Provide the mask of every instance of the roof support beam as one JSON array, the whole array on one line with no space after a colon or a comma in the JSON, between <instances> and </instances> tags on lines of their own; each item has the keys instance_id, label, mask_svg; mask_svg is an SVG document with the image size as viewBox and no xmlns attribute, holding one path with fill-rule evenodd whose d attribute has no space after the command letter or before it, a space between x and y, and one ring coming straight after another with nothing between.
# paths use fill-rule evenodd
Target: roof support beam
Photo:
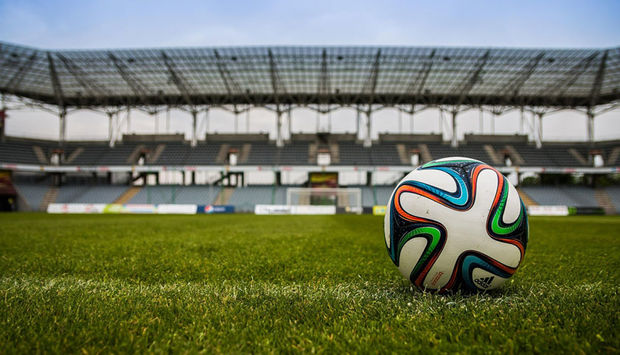
<instances>
[{"instance_id":1,"label":"roof support beam","mask_svg":"<svg viewBox=\"0 0 620 355\"><path fill-rule=\"evenodd\" d=\"M321 62L321 68L319 80L318 95L319 93L319 102L324 102L328 101L328 96L331 92L330 85L330 79L328 69L328 65L326 49L323 49L322 53Z\"/></svg>"},{"instance_id":2,"label":"roof support beam","mask_svg":"<svg viewBox=\"0 0 620 355\"><path fill-rule=\"evenodd\" d=\"M463 81L459 86L459 91L458 89L459 96L458 100L452 111L452 128L451 147L458 147L457 120L457 118L460 106L464 103L465 98L469 93L474 86L479 81L482 70L487 62L490 56L490 50L487 50L483 56L478 59L473 69L470 73L466 80Z\"/></svg>"},{"instance_id":3,"label":"roof support beam","mask_svg":"<svg viewBox=\"0 0 620 355\"><path fill-rule=\"evenodd\" d=\"M498 95L506 98L507 99L516 97L518 95L521 88L528 79L529 79L536 69L539 63L544 56L544 52L541 52L536 56L528 61L510 80L507 85L506 85L498 91Z\"/></svg>"},{"instance_id":4,"label":"roof support beam","mask_svg":"<svg viewBox=\"0 0 620 355\"><path fill-rule=\"evenodd\" d=\"M215 48L213 51L216 59L216 64L221 78L224 83L226 89L229 96L241 93L241 87L236 83L226 65L218 52Z\"/></svg>"},{"instance_id":5,"label":"roof support beam","mask_svg":"<svg viewBox=\"0 0 620 355\"><path fill-rule=\"evenodd\" d=\"M280 103L279 97L280 91L280 82L277 70L276 61L270 48L268 53L270 72L271 81L273 93L274 101L276 105L276 111L280 111L279 103Z\"/></svg>"},{"instance_id":6,"label":"roof support beam","mask_svg":"<svg viewBox=\"0 0 620 355\"><path fill-rule=\"evenodd\" d=\"M134 94L140 98L144 103L148 103L146 98L150 95L150 91L146 85L138 78L134 74L129 71L124 63L110 52L109 51L108 56L112 61L115 67L123 79L128 85Z\"/></svg>"},{"instance_id":7,"label":"roof support beam","mask_svg":"<svg viewBox=\"0 0 620 355\"><path fill-rule=\"evenodd\" d=\"M482 70L487 62L490 56L490 50L487 50L484 55L477 60L475 65L473 69L465 80L461 82L458 88L457 92L459 96L457 102L455 106L455 110L458 110L459 106L465 102L466 97L474 86L479 81Z\"/></svg>"},{"instance_id":8,"label":"roof support beam","mask_svg":"<svg viewBox=\"0 0 620 355\"><path fill-rule=\"evenodd\" d=\"M422 67L418 73L415 78L409 85L406 91L406 93L412 96L412 111L413 113L414 106L418 101L423 90L430 72L432 68L436 51L437 50L433 49L428 57L425 59Z\"/></svg>"},{"instance_id":9,"label":"roof support beam","mask_svg":"<svg viewBox=\"0 0 620 355\"><path fill-rule=\"evenodd\" d=\"M56 55L61 61L65 67L82 87L87 91L89 95L96 96L101 96L105 97L105 96L109 95L109 91L93 80L89 78L85 72L71 60L59 53L56 53Z\"/></svg>"},{"instance_id":10,"label":"roof support beam","mask_svg":"<svg viewBox=\"0 0 620 355\"><path fill-rule=\"evenodd\" d=\"M59 143L61 146L64 145L66 133L66 116L67 112L66 110L62 88L56 69L52 54L48 51L47 55L49 66L50 76L53 88L56 101L59 108Z\"/></svg>"},{"instance_id":11,"label":"roof support beam","mask_svg":"<svg viewBox=\"0 0 620 355\"><path fill-rule=\"evenodd\" d=\"M377 84L380 67L381 49L378 49L377 53L376 53L371 72L366 83L363 88L362 93L369 96L368 103L371 107L374 102L375 92Z\"/></svg>"},{"instance_id":12,"label":"roof support beam","mask_svg":"<svg viewBox=\"0 0 620 355\"><path fill-rule=\"evenodd\" d=\"M52 86L57 104L63 111L64 109L64 98L60 81L58 77L54 61L51 53L48 51L47 56L49 67L50 75Z\"/></svg>"},{"instance_id":13,"label":"roof support beam","mask_svg":"<svg viewBox=\"0 0 620 355\"><path fill-rule=\"evenodd\" d=\"M28 59L28 60L23 63L18 70L9 81L6 86L5 89L10 92L14 92L19 85L23 79L28 70L31 68L37 57L37 52L35 51Z\"/></svg>"},{"instance_id":14,"label":"roof support beam","mask_svg":"<svg viewBox=\"0 0 620 355\"><path fill-rule=\"evenodd\" d=\"M182 95L187 105L194 106L190 97L191 86L187 82L183 76L176 70L175 65L172 59L168 57L164 51L161 51L161 55L170 75L173 82L179 91Z\"/></svg>"},{"instance_id":15,"label":"roof support beam","mask_svg":"<svg viewBox=\"0 0 620 355\"><path fill-rule=\"evenodd\" d=\"M585 58L584 58L567 72L562 80L559 80L549 87L544 89L541 93L541 95L554 95L557 97L561 97L574 83L589 66L592 61L598 56L599 52L596 52Z\"/></svg>"},{"instance_id":16,"label":"roof support beam","mask_svg":"<svg viewBox=\"0 0 620 355\"><path fill-rule=\"evenodd\" d=\"M588 107L590 109L595 106L598 100L600 93L604 77L608 55L609 50L605 50L603 53L596 76L594 80L590 94L590 99Z\"/></svg>"}]
</instances>

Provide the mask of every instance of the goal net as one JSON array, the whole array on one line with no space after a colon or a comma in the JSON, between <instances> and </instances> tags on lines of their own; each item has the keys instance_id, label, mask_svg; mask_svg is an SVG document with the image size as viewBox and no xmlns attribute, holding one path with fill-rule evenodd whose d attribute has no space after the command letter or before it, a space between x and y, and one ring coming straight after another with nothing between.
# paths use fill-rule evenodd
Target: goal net
<instances>
[{"instance_id":1,"label":"goal net","mask_svg":"<svg viewBox=\"0 0 620 355\"><path fill-rule=\"evenodd\" d=\"M360 188L287 188L287 205L292 206L316 205L319 206L334 206L338 209L342 209L343 212L350 213L362 213L362 192Z\"/></svg>"}]
</instances>

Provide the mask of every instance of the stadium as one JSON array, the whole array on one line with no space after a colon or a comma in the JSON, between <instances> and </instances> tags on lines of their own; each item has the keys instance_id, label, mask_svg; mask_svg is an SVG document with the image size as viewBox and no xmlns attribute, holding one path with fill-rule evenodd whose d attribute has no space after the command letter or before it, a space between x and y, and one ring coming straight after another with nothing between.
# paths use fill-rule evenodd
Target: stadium
<instances>
[{"instance_id":1,"label":"stadium","mask_svg":"<svg viewBox=\"0 0 620 355\"><path fill-rule=\"evenodd\" d=\"M336 189L322 193L336 205L354 211L386 204L394 185L375 185L372 174L393 173L395 183L414 167L441 157L465 156L491 163L505 174L513 174L516 182L534 174L548 186L525 186L519 191L528 205L560 205L611 214L620 212L620 189L597 182L613 180L619 165L620 141L593 141L595 114L614 109L618 98L620 48L593 50L534 50L466 48L320 48L306 47L157 49L102 51L48 51L3 43L2 92L17 104L49 105L59 113L59 141L49 141L3 137L0 159L3 168L12 173L3 198L7 209L46 211L51 204L185 204L229 206L225 211L254 212L257 205L309 204L309 196L287 198L290 181L283 181L282 173L308 174L299 187ZM265 133L210 134L196 137L197 122L216 107L240 115L254 107L263 107L273 111L277 133L272 141ZM415 113L435 107L449 123L449 132L436 134L386 133L371 139L372 113L393 107L414 118ZM527 119L532 133L503 136L467 134L461 142L457 133L459 112L475 109L486 110L495 116L513 109L521 111L521 127ZM118 122L129 121L132 108L153 114L173 108L185 110L192 118L191 140L181 134L124 135ZM346 108L356 110L356 132L335 134L326 129L311 134L291 132L295 111L303 107L324 114ZM582 110L589 130L587 142L542 142L542 123L546 112L563 109ZM109 117L109 141L65 141L66 115L74 109L103 110ZM259 172L273 172L270 185L247 185L244 177ZM337 176L351 172L364 175L355 186L342 185ZM564 176L578 176L582 183L563 187ZM356 188L357 194L347 193L345 187ZM173 186L160 181L174 181Z\"/></svg>"},{"instance_id":2,"label":"stadium","mask_svg":"<svg viewBox=\"0 0 620 355\"><path fill-rule=\"evenodd\" d=\"M57 50L0 41L0 209L0 311L0 347L9 353L54 352L206 352L210 353L341 352L589 353L618 351L619 296L620 139L595 140L596 117L617 112L620 95L620 48L543 48L366 46L259 46ZM468 157L488 163L514 184L530 216L531 242L522 268L500 291L441 295L417 291L390 266L383 243L383 214L397 183L413 169L445 157ZM58 121L58 140L5 134L23 110L55 115ZM569 112L583 114L584 141L544 141L543 119ZM67 139L67 119L85 110L107 119L106 139ZM519 129L510 134L483 131L487 120L511 120ZM139 114L152 120L153 133L131 131L132 117ZM420 132L415 123L422 114L435 116L436 132ZM461 129L464 116L473 112L481 119L478 133ZM233 132L218 132L208 126L222 124L215 112L226 112ZM251 122L271 116L272 131L250 131ZM349 114L349 130L331 129L339 111ZM168 127L177 119L192 120L189 132L174 132ZM386 114L397 118L398 130L382 131ZM296 120L316 129L295 131Z\"/></svg>"}]
</instances>

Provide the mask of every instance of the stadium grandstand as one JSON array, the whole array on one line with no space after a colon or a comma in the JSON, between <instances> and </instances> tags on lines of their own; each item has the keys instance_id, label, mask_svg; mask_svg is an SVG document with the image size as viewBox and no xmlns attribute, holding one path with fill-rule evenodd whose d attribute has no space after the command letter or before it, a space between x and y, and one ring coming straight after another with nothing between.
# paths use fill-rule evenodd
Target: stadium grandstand
<instances>
[{"instance_id":1,"label":"stadium grandstand","mask_svg":"<svg viewBox=\"0 0 620 355\"><path fill-rule=\"evenodd\" d=\"M267 47L95 50L45 50L0 42L0 91L2 95L0 161L2 210L46 210L49 203L113 204L171 204L232 205L237 212L253 212L259 204L286 205L289 187L355 188L361 190L361 203L364 208L385 204L398 180L413 168L431 160L451 156L465 156L485 161L512 178L527 205L561 205L620 214L620 188L616 183L620 168L620 141L594 141L595 116L616 108L620 98L620 48L586 49L557 49L370 47ZM201 114L216 107L238 114L259 106L275 113L276 139L266 134L209 134L198 138L197 125ZM389 107L411 116L428 109L438 109L450 124L442 134L380 134L376 140L371 137L372 114ZM190 139L181 134L122 134L118 121L132 109L154 114L172 108L185 111L193 118ZM501 135L466 134L462 140L457 134L460 113L469 110L481 110L497 115L513 110L521 113L522 126L525 114L534 118L529 134ZM12 110L29 107L55 112L59 118L59 139L54 141L4 135L4 120ZM324 114L347 107L356 111L356 132L348 134L331 132L293 133L290 122L297 108L309 109ZM589 120L586 142L543 142L542 121L548 113L560 110L578 110ZM109 139L105 141L72 141L66 139L66 115L77 110L95 110L109 115ZM269 184L249 185L248 175L272 173ZM360 174L365 182L359 184L343 184L338 174ZM376 185L374 174L393 174L392 184ZM293 172L306 176L300 181L283 183L282 175Z\"/></svg>"}]
</instances>

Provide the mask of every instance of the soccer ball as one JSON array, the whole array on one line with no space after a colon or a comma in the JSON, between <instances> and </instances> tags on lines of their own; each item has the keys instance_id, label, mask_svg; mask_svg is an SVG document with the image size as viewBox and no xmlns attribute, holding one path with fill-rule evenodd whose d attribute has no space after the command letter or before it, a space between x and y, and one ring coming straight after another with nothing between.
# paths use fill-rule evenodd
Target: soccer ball
<instances>
[{"instance_id":1,"label":"soccer ball","mask_svg":"<svg viewBox=\"0 0 620 355\"><path fill-rule=\"evenodd\" d=\"M490 290L500 287L516 271L524 256L529 232L526 210L515 188L499 171L480 161L461 157L450 157L429 162L411 172L400 181L389 200L384 221L385 241L390 257L401 273L420 289L436 291L442 293L462 289L471 291Z\"/></svg>"}]
</instances>

